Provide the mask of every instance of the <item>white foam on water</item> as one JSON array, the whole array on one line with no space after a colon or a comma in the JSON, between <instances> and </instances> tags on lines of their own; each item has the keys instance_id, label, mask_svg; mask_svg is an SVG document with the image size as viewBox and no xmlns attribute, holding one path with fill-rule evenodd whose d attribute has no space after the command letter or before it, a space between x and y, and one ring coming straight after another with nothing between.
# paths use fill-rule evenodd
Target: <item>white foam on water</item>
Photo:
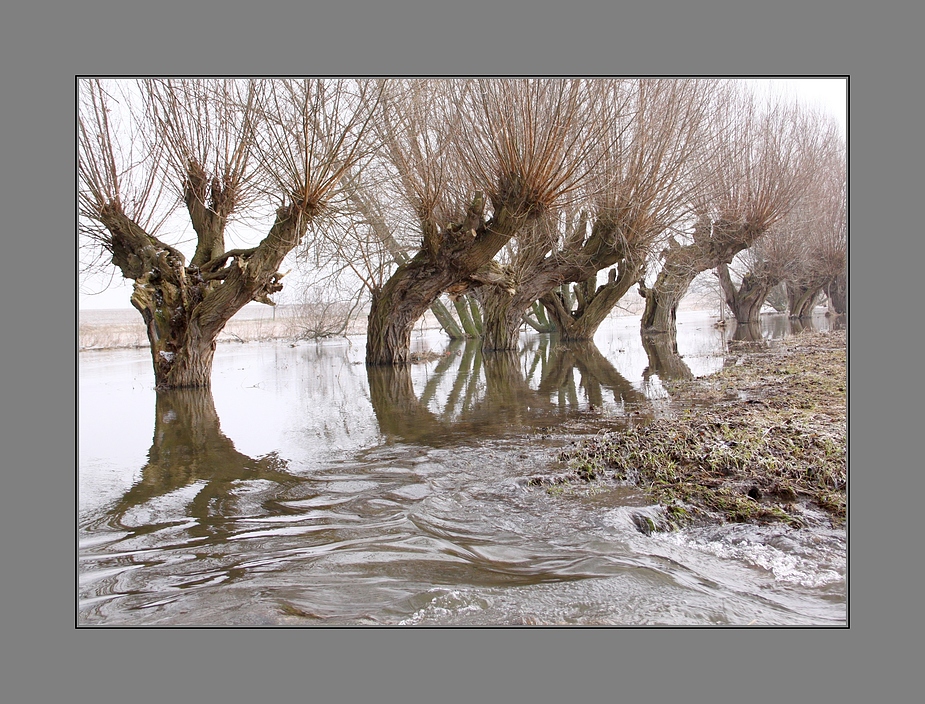
<instances>
[{"instance_id":1,"label":"white foam on water","mask_svg":"<svg viewBox=\"0 0 925 704\"><path fill-rule=\"evenodd\" d=\"M484 611L491 605L486 599L466 590L453 590L447 591L441 588L427 590L438 595L427 604L409 617L400 621L398 625L414 625L424 622L446 622L447 618L452 618L461 614Z\"/></svg>"},{"instance_id":2,"label":"white foam on water","mask_svg":"<svg viewBox=\"0 0 925 704\"><path fill-rule=\"evenodd\" d=\"M766 571L772 575L776 582L797 585L810 588L817 588L844 580L843 572L819 566L817 562L784 551L776 547L758 541L738 538L734 539L703 540L687 535L682 531L664 535L665 540L681 545L691 547L723 559L737 561Z\"/></svg>"}]
</instances>

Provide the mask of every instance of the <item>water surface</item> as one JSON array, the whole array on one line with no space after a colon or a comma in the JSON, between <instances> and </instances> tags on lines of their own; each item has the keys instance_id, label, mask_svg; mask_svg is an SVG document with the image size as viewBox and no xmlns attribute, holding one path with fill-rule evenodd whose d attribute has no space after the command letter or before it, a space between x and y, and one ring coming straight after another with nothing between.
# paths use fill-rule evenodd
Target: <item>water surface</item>
<instances>
[{"instance_id":1,"label":"water surface","mask_svg":"<svg viewBox=\"0 0 925 704\"><path fill-rule=\"evenodd\" d=\"M221 345L216 353L212 389L155 393L147 350L85 351L79 361L77 620L80 625L250 625L791 624L844 625L846 617L846 540L844 530L800 531L781 526L734 525L645 536L637 530L632 515L653 510L636 491L625 487L552 493L527 485L528 477L563 470L556 451L583 434L647 420L669 401L660 381L667 376L699 376L721 368L731 330L719 330L703 315L681 313L676 348L644 348L635 318L615 318L599 331L594 345L560 345L547 335L525 335L519 353L484 356L472 345L454 345L434 331L416 337L415 348L436 353L436 359L402 370L365 368L363 339L291 344L284 342ZM762 337L790 334L786 318L773 316L763 323ZM824 330L830 322L821 316L812 325Z\"/></svg>"}]
</instances>

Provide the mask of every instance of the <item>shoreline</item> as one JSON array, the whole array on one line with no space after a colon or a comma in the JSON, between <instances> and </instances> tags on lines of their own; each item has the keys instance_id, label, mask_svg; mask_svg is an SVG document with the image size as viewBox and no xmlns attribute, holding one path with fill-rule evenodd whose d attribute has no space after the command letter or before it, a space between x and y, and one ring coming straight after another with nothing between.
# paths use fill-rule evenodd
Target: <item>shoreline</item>
<instances>
[{"instance_id":1,"label":"shoreline","mask_svg":"<svg viewBox=\"0 0 925 704\"><path fill-rule=\"evenodd\" d=\"M810 332L771 342L731 343L726 367L713 374L691 380L664 382L671 398L667 410L651 421L637 427L604 430L594 437L576 442L557 456L568 467L564 474L534 477L529 482L554 494L566 486L621 484L637 487L661 510L657 519L640 513L637 526L641 532L668 531L690 525L723 523L783 523L795 528L818 526L844 527L847 516L847 338L844 330L825 332Z\"/></svg>"},{"instance_id":2,"label":"shoreline","mask_svg":"<svg viewBox=\"0 0 925 704\"><path fill-rule=\"evenodd\" d=\"M274 307L249 303L231 318L217 338L217 343L241 343L280 340L296 341L303 340L319 340L358 335L365 335L367 327L367 310L358 311L345 331L336 310L295 304L281 304ZM79 309L77 321L78 352L149 348L145 327L139 313L133 308L118 309ZM680 310L686 313L699 313L720 319L711 308L703 308L702 304L681 305ZM640 317L642 310L641 304L615 309L614 317ZM433 313L428 311L416 327L426 330L440 329L440 325Z\"/></svg>"}]
</instances>

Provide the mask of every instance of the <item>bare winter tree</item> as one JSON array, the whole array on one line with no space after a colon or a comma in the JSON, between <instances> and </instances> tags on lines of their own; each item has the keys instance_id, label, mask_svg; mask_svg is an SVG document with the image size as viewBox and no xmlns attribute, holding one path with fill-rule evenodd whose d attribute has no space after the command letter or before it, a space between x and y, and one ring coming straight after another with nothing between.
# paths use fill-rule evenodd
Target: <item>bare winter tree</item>
<instances>
[{"instance_id":1,"label":"bare winter tree","mask_svg":"<svg viewBox=\"0 0 925 704\"><path fill-rule=\"evenodd\" d=\"M402 172L395 178L376 170L382 163L372 162L361 171L352 169L344 178L344 190L353 211L352 222L343 236L327 237L327 249L333 252L338 259L354 271L366 291L371 293L382 287L392 269L407 262L419 246L420 237L415 241L407 235L416 231L416 216L408 212L409 198L402 196L402 192L409 184L401 180ZM430 310L451 339L463 339L471 336L455 318L442 300L438 299L431 304ZM378 130L384 137L386 148L394 138L393 125L388 124ZM397 180L399 186L397 194L394 187Z\"/></svg>"},{"instance_id":2,"label":"bare winter tree","mask_svg":"<svg viewBox=\"0 0 925 704\"><path fill-rule=\"evenodd\" d=\"M587 157L600 134L601 114L606 108L586 80L535 79L490 79L474 81L408 82L396 86L380 114L385 153L401 184L399 192L414 214L421 244L416 254L400 265L383 286L374 290L368 326L367 364L403 365L409 362L410 335L416 321L444 291L459 296L483 284L499 280L500 273L491 260L508 241L580 187L589 167Z\"/></svg>"},{"instance_id":3,"label":"bare winter tree","mask_svg":"<svg viewBox=\"0 0 925 704\"><path fill-rule=\"evenodd\" d=\"M712 135L705 145L709 152L702 164L701 177L704 185L693 205L695 216L687 243L672 237L661 254L663 264L651 289L640 283L640 293L647 299L641 325L643 333L676 332L676 307L698 273L729 263L735 255L753 244L792 209L810 178L808 156L818 149L823 139L809 113L798 106L779 103L762 108L754 96L738 85L730 83L727 89L717 92Z\"/></svg>"},{"instance_id":4,"label":"bare winter tree","mask_svg":"<svg viewBox=\"0 0 925 704\"><path fill-rule=\"evenodd\" d=\"M271 303L269 296L282 289L280 266L287 254L299 245L310 223L323 216L336 193L343 172L363 156L362 138L372 113L371 87L363 82L320 80L194 80L151 80L110 86L96 80L80 81L78 130L79 222L85 240L107 252L122 276L135 282L132 303L145 320L158 389L209 386L216 338L231 316L252 300ZM174 204L182 203L196 237L195 251L188 263L183 251L157 236L170 209L164 196L172 191ZM268 234L255 247L227 248L227 229L231 220L272 207L275 203Z\"/></svg>"},{"instance_id":5,"label":"bare winter tree","mask_svg":"<svg viewBox=\"0 0 925 704\"><path fill-rule=\"evenodd\" d=\"M761 309L774 287L780 284L799 264L803 255L806 242L806 229L808 222L804 207L798 205L786 217L769 229L767 233L749 248L740 253L730 264L721 262L715 270L724 300L738 324L758 322Z\"/></svg>"},{"instance_id":6,"label":"bare winter tree","mask_svg":"<svg viewBox=\"0 0 925 704\"><path fill-rule=\"evenodd\" d=\"M790 291L799 292L805 286L814 289L813 298L844 270L846 252L845 179L846 174L843 145L836 128L830 120L817 116L816 132L823 135L812 152L807 154L807 167L814 177L802 190L795 206L762 237L735 259L739 269L738 282L734 284L730 265L724 262L719 264L716 271L726 302L738 323L753 323L758 321L761 308L774 288L785 281L791 281Z\"/></svg>"},{"instance_id":7,"label":"bare winter tree","mask_svg":"<svg viewBox=\"0 0 925 704\"><path fill-rule=\"evenodd\" d=\"M559 271L563 282L576 282L570 292L564 287L547 291L540 299L564 340L589 340L616 304L641 277L654 247L668 235L688 213L693 194L700 184L694 176L702 155L705 121L716 82L704 80L655 80L645 79L632 82L628 107L631 118L626 129L616 134L598 163L597 182L589 202L592 224L588 231L581 222L576 234L567 239L569 246L555 257L564 267ZM605 282L598 286L597 272L612 266Z\"/></svg>"},{"instance_id":8,"label":"bare winter tree","mask_svg":"<svg viewBox=\"0 0 925 704\"><path fill-rule=\"evenodd\" d=\"M797 265L792 268L785 279L790 315L796 318L805 318L811 315L819 295L824 291L828 293L836 313L843 314L847 311L847 169L843 142L839 142L838 148L832 150L825 161L819 164L814 181L807 193L808 207L812 209L812 215L807 224L807 233L803 255Z\"/></svg>"}]
</instances>

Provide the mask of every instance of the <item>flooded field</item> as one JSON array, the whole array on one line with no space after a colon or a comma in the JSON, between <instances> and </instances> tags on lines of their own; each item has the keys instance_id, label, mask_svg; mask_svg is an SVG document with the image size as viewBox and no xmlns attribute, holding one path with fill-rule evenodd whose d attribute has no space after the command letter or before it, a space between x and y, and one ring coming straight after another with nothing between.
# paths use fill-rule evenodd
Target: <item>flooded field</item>
<instances>
[{"instance_id":1,"label":"flooded field","mask_svg":"<svg viewBox=\"0 0 925 704\"><path fill-rule=\"evenodd\" d=\"M559 469L558 451L576 439L622 425L644 423L671 402L662 380L677 375L704 376L722 367L732 332L716 328L704 313L680 313L676 353L667 358L641 344L637 317L613 318L599 332L593 345L559 345L547 335L525 334L517 354L482 356L475 345L452 344L437 331L423 331L414 345L428 360L404 370L365 368L363 337L317 343L276 341L218 346L211 389L156 393L147 349L92 350L79 353L77 621L78 625L842 625L846 624L846 530L734 524L643 535L637 517L653 510L632 487L575 487L556 492L529 485L529 477ZM785 316L767 316L760 333L767 338L792 334ZM825 331L831 322L820 314L811 327Z\"/></svg>"}]
</instances>

